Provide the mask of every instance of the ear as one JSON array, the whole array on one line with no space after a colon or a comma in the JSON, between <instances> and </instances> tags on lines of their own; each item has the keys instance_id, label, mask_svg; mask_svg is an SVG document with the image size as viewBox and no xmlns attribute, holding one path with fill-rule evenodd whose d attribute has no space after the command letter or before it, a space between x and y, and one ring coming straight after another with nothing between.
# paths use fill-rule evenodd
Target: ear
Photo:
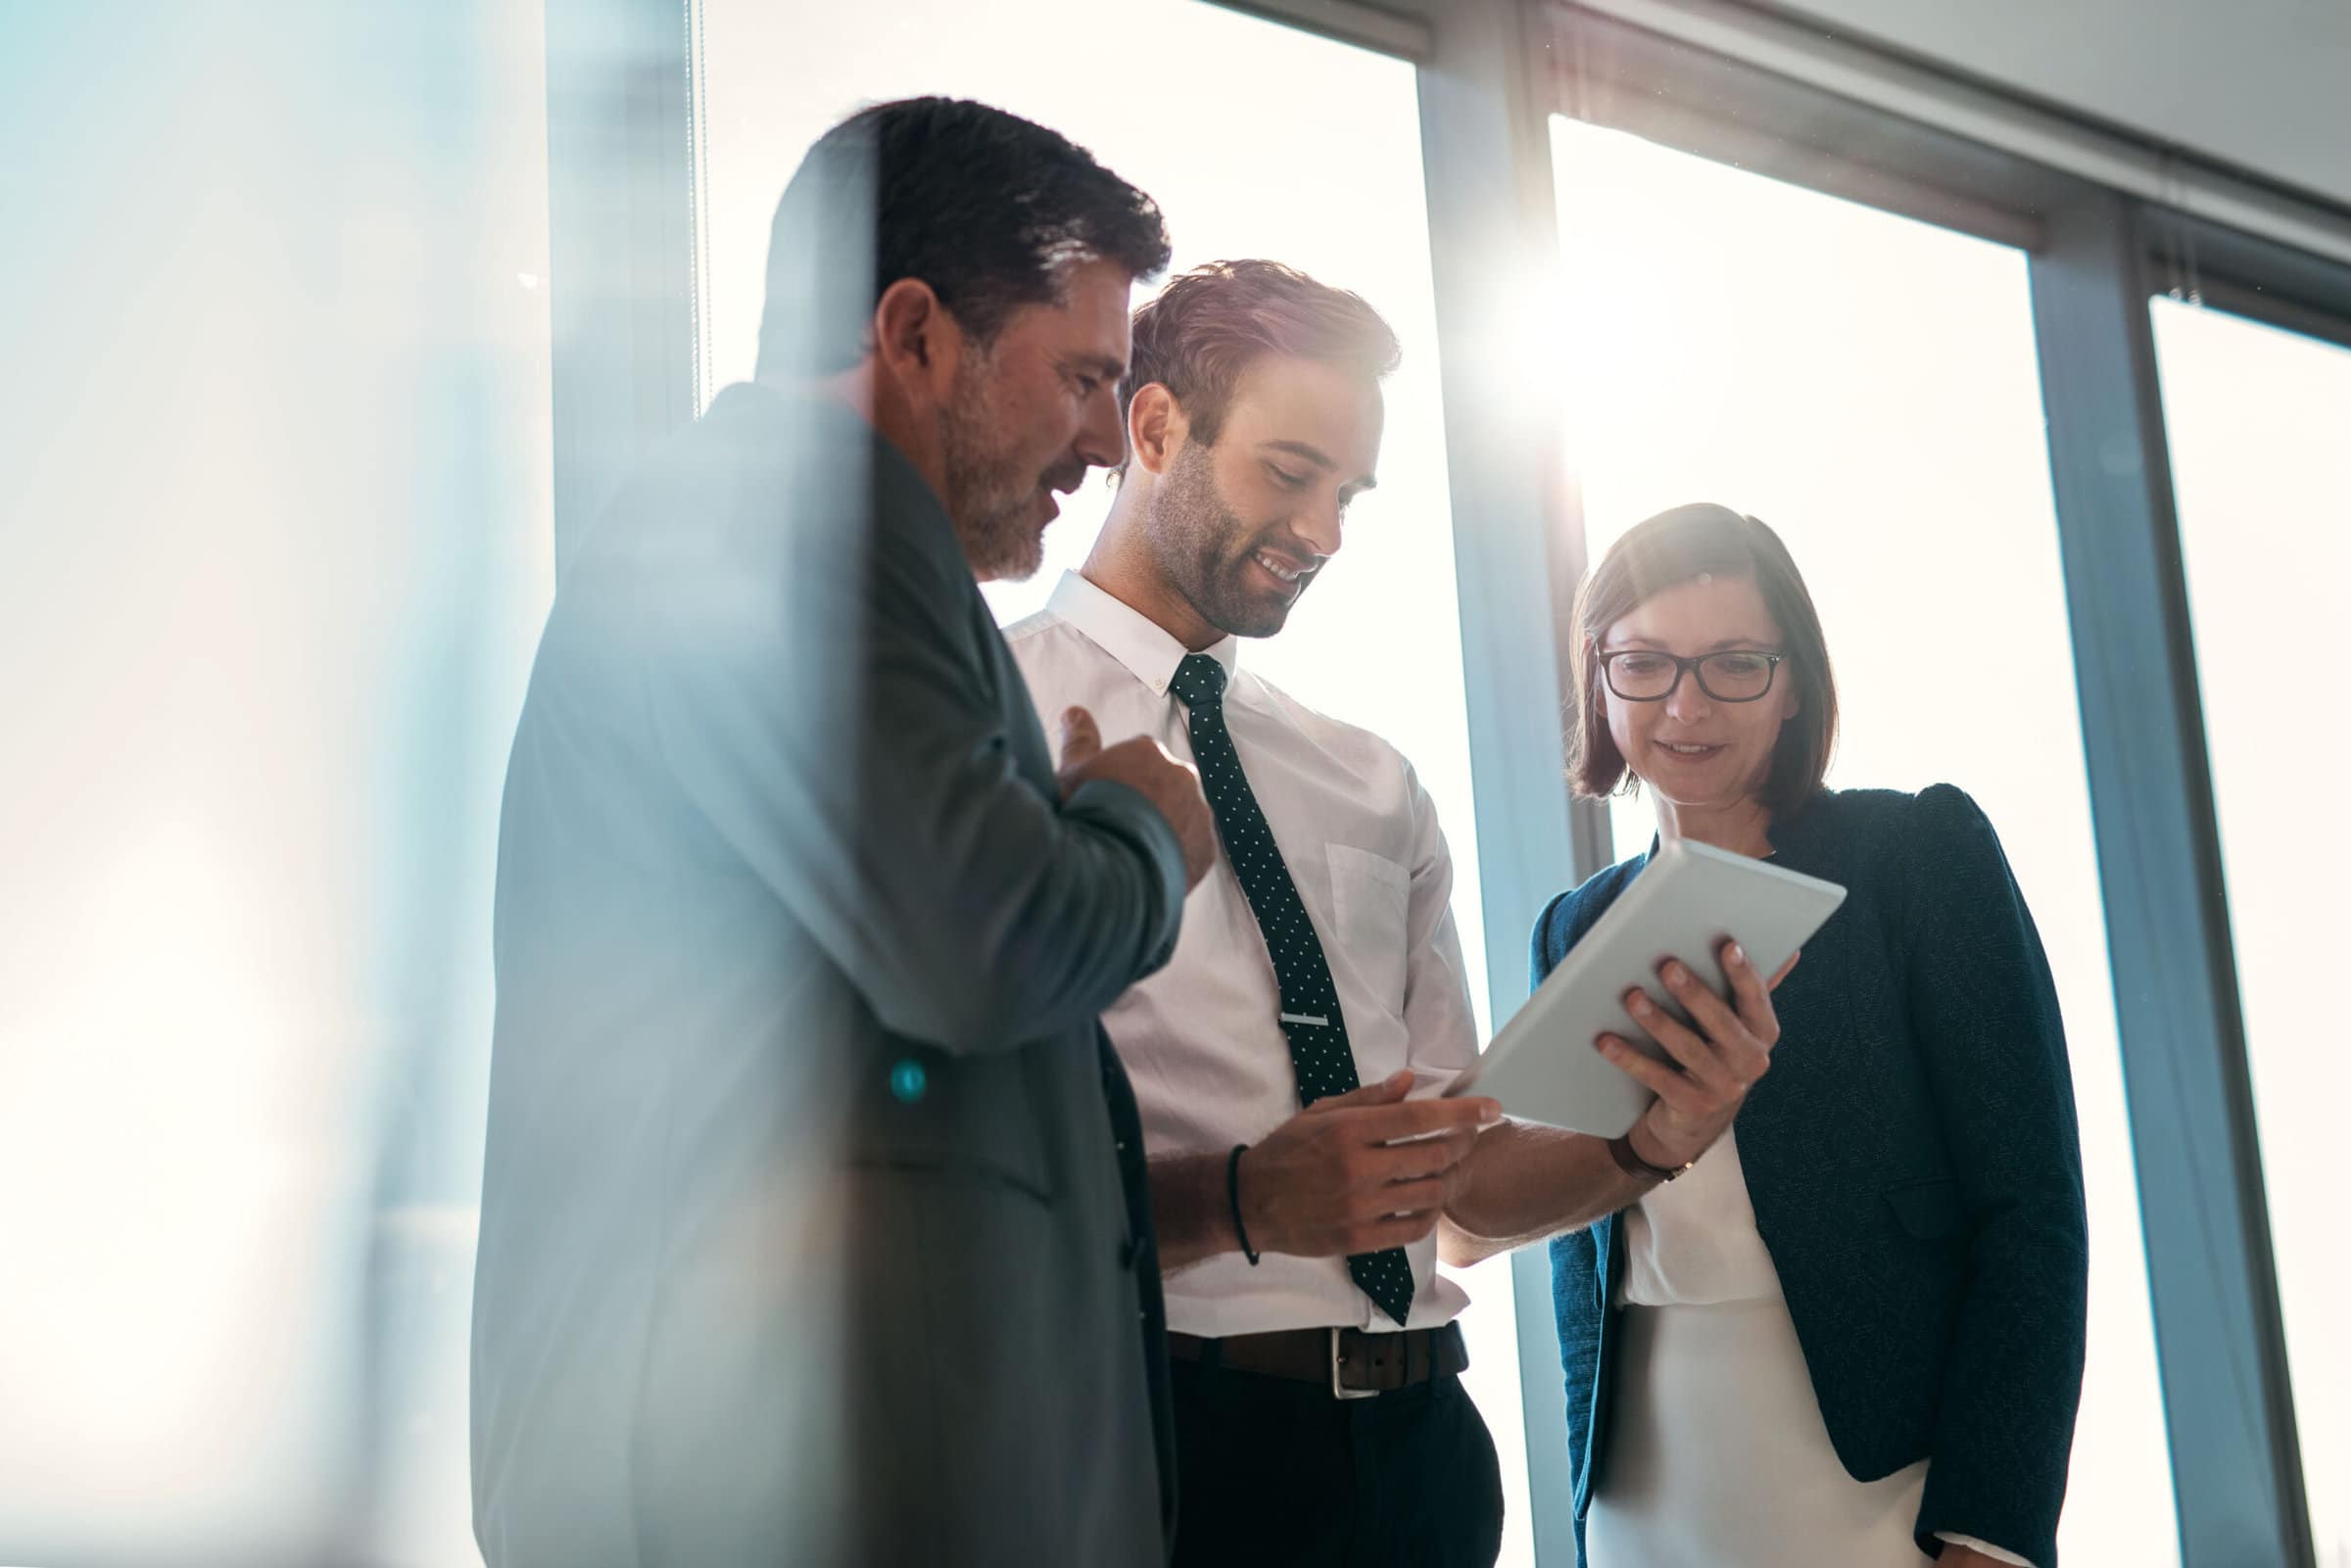
<instances>
[{"instance_id":1,"label":"ear","mask_svg":"<svg viewBox=\"0 0 2351 1568\"><path fill-rule=\"evenodd\" d=\"M961 328L927 282L912 277L895 280L879 299L870 327L878 369L903 389L910 401L919 405L941 404L947 399L960 358L970 346Z\"/></svg>"},{"instance_id":2,"label":"ear","mask_svg":"<svg viewBox=\"0 0 2351 1568\"><path fill-rule=\"evenodd\" d=\"M1164 473L1173 456L1188 437L1188 422L1171 391L1163 383L1151 382L1138 389L1131 400L1127 423L1131 458L1154 477Z\"/></svg>"}]
</instances>

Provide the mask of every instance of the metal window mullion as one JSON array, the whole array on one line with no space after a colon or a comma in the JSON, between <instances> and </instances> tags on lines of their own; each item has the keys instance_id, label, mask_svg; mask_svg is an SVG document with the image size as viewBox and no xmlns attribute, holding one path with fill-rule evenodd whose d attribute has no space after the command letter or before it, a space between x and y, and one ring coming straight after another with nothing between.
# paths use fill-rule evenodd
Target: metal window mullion
<instances>
[{"instance_id":1,"label":"metal window mullion","mask_svg":"<svg viewBox=\"0 0 2351 1568\"><path fill-rule=\"evenodd\" d=\"M1536 390L1549 383L1548 367L1530 361L1524 302L1557 274L1547 97L1517 0L1463 0L1422 8L1433 29L1433 52L1417 75L1474 801L1492 1018L1505 1021L1527 996L1524 937L1547 899L1590 870L1607 841L1604 816L1570 806L1563 774L1560 627L1582 560L1580 526L1559 477L1558 419ZM1535 1552L1541 1568L1572 1568L1577 1559L1564 1426L1564 1396L1546 1250L1526 1247L1511 1258Z\"/></svg>"},{"instance_id":2,"label":"metal window mullion","mask_svg":"<svg viewBox=\"0 0 2351 1568\"><path fill-rule=\"evenodd\" d=\"M2183 1559L2188 1568L2314 1563L2274 1264L2148 306L2143 240L2135 204L2108 193L2089 193L2050 219L2046 248L2030 259L2032 298L2088 776Z\"/></svg>"}]
</instances>

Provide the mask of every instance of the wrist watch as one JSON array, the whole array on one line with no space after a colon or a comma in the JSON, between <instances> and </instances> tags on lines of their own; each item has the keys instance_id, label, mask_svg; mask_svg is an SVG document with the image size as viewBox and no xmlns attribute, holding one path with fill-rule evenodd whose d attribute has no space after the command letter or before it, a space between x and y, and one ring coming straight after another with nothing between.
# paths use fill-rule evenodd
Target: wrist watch
<instances>
[{"instance_id":1,"label":"wrist watch","mask_svg":"<svg viewBox=\"0 0 2351 1568\"><path fill-rule=\"evenodd\" d=\"M1655 1165L1645 1160L1633 1147L1629 1131L1607 1141L1607 1150L1621 1169L1632 1176L1663 1182L1671 1182L1692 1168L1696 1163L1695 1159L1671 1167Z\"/></svg>"}]
</instances>

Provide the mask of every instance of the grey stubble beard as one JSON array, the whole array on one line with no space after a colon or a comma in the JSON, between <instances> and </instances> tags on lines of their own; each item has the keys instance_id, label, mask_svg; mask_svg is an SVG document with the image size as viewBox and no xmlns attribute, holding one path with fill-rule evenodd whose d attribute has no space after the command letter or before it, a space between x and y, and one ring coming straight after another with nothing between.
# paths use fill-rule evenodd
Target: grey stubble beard
<instances>
[{"instance_id":1,"label":"grey stubble beard","mask_svg":"<svg viewBox=\"0 0 2351 1568\"><path fill-rule=\"evenodd\" d=\"M939 416L946 510L976 575L983 580L1024 580L1036 572L1042 561L1042 533L1031 524L1028 515L1036 481L1018 472L1015 460L997 449L998 423L989 404L994 384L992 360L984 354L958 367L950 397Z\"/></svg>"}]
</instances>

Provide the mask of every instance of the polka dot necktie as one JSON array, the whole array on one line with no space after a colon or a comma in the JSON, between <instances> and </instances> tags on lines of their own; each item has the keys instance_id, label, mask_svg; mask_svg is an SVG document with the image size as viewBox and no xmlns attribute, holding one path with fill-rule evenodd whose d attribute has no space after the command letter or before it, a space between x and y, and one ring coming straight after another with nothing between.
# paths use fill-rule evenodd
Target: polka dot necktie
<instances>
[{"instance_id":1,"label":"polka dot necktie","mask_svg":"<svg viewBox=\"0 0 2351 1568\"><path fill-rule=\"evenodd\" d=\"M1360 1079L1326 957L1245 775L1227 730L1223 709L1225 670L1216 658L1192 653L1181 660L1171 689L1187 707L1190 741L1222 842L1267 943L1280 993L1278 1021L1288 1043L1302 1106L1358 1088ZM1404 1249L1348 1257L1349 1273L1376 1306L1401 1326L1407 1320L1415 1287Z\"/></svg>"}]
</instances>

